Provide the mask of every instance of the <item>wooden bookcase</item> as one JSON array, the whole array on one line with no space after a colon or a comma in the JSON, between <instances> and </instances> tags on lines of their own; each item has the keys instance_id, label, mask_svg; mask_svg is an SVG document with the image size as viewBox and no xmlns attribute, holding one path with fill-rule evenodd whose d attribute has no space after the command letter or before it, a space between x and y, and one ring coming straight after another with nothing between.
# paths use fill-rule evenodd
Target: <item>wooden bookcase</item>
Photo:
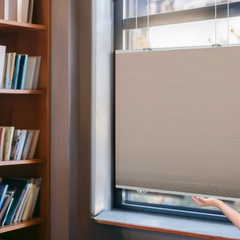
<instances>
[{"instance_id":1,"label":"wooden bookcase","mask_svg":"<svg viewBox=\"0 0 240 240\"><path fill-rule=\"evenodd\" d=\"M0 227L0 239L19 240L50 240L50 59L50 50L51 46L50 37L51 31L50 26L51 13L50 9L51 1L47 0L34 0L33 24L22 23L13 21L0 20L0 45L6 45L6 52L15 52L18 54L27 54L30 56L42 56L38 86L38 90L8 90L0 89L0 126L13 126L17 129L40 129L40 135L35 155L35 159L31 159L23 161L14 161L0 162L0 177L42 177L42 183L40 191L39 212L39 217L28 220L15 224Z\"/></svg>"}]
</instances>

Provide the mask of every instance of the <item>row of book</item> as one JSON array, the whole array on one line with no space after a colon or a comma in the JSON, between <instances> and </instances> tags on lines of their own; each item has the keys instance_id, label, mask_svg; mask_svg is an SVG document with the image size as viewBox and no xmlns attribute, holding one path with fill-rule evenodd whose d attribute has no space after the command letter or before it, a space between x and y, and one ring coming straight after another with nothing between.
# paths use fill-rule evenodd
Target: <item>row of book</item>
<instances>
[{"instance_id":1,"label":"row of book","mask_svg":"<svg viewBox=\"0 0 240 240\"><path fill-rule=\"evenodd\" d=\"M11 223L15 223L23 220L32 219L35 209L39 193L42 180L41 178L1 178L0 181L0 224L1 226L5 225L9 225Z\"/></svg>"},{"instance_id":2,"label":"row of book","mask_svg":"<svg viewBox=\"0 0 240 240\"><path fill-rule=\"evenodd\" d=\"M40 130L17 130L16 131L14 127L0 127L0 161L19 160L33 159L37 144L40 132Z\"/></svg>"},{"instance_id":3,"label":"row of book","mask_svg":"<svg viewBox=\"0 0 240 240\"><path fill-rule=\"evenodd\" d=\"M0 46L0 89L15 89L36 90L37 88L40 68L41 60L41 56L29 56L26 54L19 55L14 52L10 53L6 53L6 46Z\"/></svg>"},{"instance_id":4,"label":"row of book","mask_svg":"<svg viewBox=\"0 0 240 240\"><path fill-rule=\"evenodd\" d=\"M0 19L22 22L27 23L32 23L33 10L34 0L0 0Z\"/></svg>"}]
</instances>

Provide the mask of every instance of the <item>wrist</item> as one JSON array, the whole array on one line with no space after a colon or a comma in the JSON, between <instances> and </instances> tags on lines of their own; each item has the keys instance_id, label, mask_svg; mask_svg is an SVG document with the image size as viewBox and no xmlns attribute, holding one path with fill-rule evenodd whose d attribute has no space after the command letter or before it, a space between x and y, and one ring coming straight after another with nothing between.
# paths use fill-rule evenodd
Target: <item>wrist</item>
<instances>
[{"instance_id":1,"label":"wrist","mask_svg":"<svg viewBox=\"0 0 240 240\"><path fill-rule=\"evenodd\" d=\"M223 203L221 200L215 199L215 204L214 202L215 207L219 208L220 209Z\"/></svg>"}]
</instances>

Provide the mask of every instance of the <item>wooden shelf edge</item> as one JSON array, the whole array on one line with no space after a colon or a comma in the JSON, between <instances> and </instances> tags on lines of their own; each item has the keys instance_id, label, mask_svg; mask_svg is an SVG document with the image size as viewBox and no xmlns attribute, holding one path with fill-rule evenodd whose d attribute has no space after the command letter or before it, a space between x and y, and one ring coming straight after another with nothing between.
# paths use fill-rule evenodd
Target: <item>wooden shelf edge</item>
<instances>
[{"instance_id":1,"label":"wooden shelf edge","mask_svg":"<svg viewBox=\"0 0 240 240\"><path fill-rule=\"evenodd\" d=\"M0 161L0 166L9 166L18 165L31 164L35 164L44 163L47 161L44 159L32 159L28 160L16 160L4 161Z\"/></svg>"},{"instance_id":2,"label":"wooden shelf edge","mask_svg":"<svg viewBox=\"0 0 240 240\"><path fill-rule=\"evenodd\" d=\"M8 89L10 90L6 89L0 89L0 94L45 94L46 92L46 90L14 90Z\"/></svg>"},{"instance_id":3,"label":"wooden shelf edge","mask_svg":"<svg viewBox=\"0 0 240 240\"><path fill-rule=\"evenodd\" d=\"M163 233L176 235L188 237L198 238L209 240L238 240L235 238L231 238L216 236L208 235L199 233L195 233L182 231L165 229L155 227L151 227L133 224L123 223L110 221L102 220L95 219L95 222L102 224L120 227L135 229L149 231L155 232L159 232Z\"/></svg>"},{"instance_id":4,"label":"wooden shelf edge","mask_svg":"<svg viewBox=\"0 0 240 240\"><path fill-rule=\"evenodd\" d=\"M4 27L18 27L25 28L31 30L46 30L47 28L47 26L45 25L37 24L25 23L21 22L13 21L8 20L0 19L0 28L2 27L6 28Z\"/></svg>"},{"instance_id":5,"label":"wooden shelf edge","mask_svg":"<svg viewBox=\"0 0 240 240\"><path fill-rule=\"evenodd\" d=\"M46 219L42 218L34 218L30 220L21 221L23 222L13 223L9 225L3 226L0 227L0 234L3 233L12 231L24 228L35 225L42 224L46 222Z\"/></svg>"}]
</instances>

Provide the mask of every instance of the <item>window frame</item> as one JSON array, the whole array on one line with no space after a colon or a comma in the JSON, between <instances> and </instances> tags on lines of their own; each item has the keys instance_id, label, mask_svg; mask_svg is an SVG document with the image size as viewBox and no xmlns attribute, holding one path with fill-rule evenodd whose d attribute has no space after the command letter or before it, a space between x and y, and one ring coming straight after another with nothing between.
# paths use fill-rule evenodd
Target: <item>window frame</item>
<instances>
[{"instance_id":1,"label":"window frame","mask_svg":"<svg viewBox=\"0 0 240 240\"><path fill-rule=\"evenodd\" d=\"M124 190L116 188L115 177L115 148L116 144L115 139L115 95L114 93L113 102L114 109L113 110L113 158L113 175L114 173L113 182L113 207L121 209L132 210L164 214L178 216L219 221L230 222L230 220L220 211L202 209L196 208L176 206L151 204L147 203L125 201L124 203L122 198ZM214 19L215 15L213 13L215 10L215 6L210 6L206 7L187 10L156 14L149 16L150 20L150 27L167 25L181 23ZM136 29L135 22L136 22L136 18L131 18L123 19L124 4L124 0L114 0L114 50L123 50L124 44L123 45L124 37L124 30ZM229 3L229 17L233 17L240 16L240 1L237 2ZM227 17L227 3L217 5L217 17L218 19ZM147 17L140 16L137 19L142 22L136 28L143 28L145 22ZM204 9L207 13L204 19L201 13ZM115 78L113 84L113 89L115 94ZM182 20L177 22L176 18ZM114 61L114 72L115 70L115 59Z\"/></svg>"}]
</instances>

